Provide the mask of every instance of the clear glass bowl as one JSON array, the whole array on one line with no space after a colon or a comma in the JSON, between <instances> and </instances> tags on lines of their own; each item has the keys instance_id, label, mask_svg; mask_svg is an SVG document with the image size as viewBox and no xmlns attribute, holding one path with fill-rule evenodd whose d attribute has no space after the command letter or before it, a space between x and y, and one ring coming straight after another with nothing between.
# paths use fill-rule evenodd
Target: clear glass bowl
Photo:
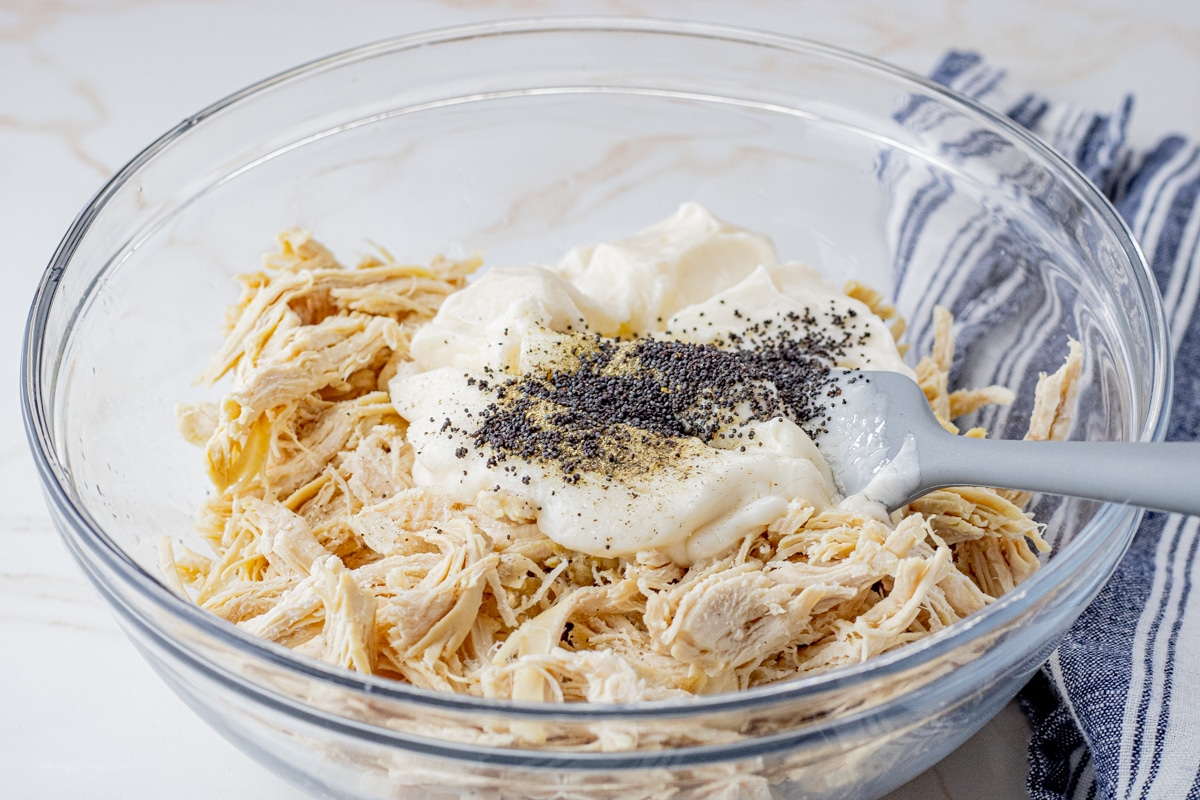
<instances>
[{"instance_id":1,"label":"clear glass bowl","mask_svg":"<svg viewBox=\"0 0 1200 800\"><path fill-rule=\"evenodd\" d=\"M192 382L220 341L218 322L235 293L232 275L255 268L278 230L300 224L349 260L378 242L404 261L482 249L493 265L553 260L571 245L627 234L695 199L724 219L772 234L783 257L808 261L836 280L852 277L895 294L919 350L928 338L925 283L951 262L928 254L955 246L952 228L925 231L925 257L906 260L906 216L916 185L939 188L941 209L987 230L994 286L984 286L959 306L962 380L973 385L1005 375L1033 319L1084 342L1086 387L1075 437L1130 440L1162 438L1170 377L1164 319L1142 256L1110 206L1070 165L1005 120L937 86L877 62L818 44L707 25L645 21L555 19L467 27L381 42L311 63L240 92L186 120L133 159L80 214L53 258L33 303L25 345L23 397L26 422L52 514L67 545L151 665L204 719L263 763L315 794L352 797L611 798L658 797L874 797L900 785L957 747L1013 696L1115 567L1141 516L1134 509L1074 501L1041 504L1056 551L1036 576L967 622L858 666L736 694L628 706L520 704L441 695L332 668L244 634L172 592L158 566L159 537L196 544L192 516L207 489L198 454L176 434L172 404L213 395ZM1066 351L1058 338L1038 356L1053 368ZM496 746L495 733L525 731L523 746ZM555 746L563 731L589 738L586 749ZM1000 432L1021 427L1013 416L987 419ZM966 136L984 136L988 148L963 148Z\"/></svg>"}]
</instances>

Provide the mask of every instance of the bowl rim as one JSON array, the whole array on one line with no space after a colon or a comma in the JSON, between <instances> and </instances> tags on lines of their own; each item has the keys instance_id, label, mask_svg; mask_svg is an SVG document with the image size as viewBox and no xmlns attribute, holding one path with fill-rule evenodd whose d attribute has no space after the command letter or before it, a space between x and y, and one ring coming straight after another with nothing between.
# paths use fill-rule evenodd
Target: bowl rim
<instances>
[{"instance_id":1,"label":"bowl rim","mask_svg":"<svg viewBox=\"0 0 1200 800\"><path fill-rule=\"evenodd\" d=\"M1128 525L1130 532L1120 547L1125 552L1142 511L1105 503L1068 546L1018 587L972 617L931 636L856 664L822 673L735 692L624 704L521 702L436 692L330 665L245 633L179 596L123 552L72 498L69 476L55 455L53 427L40 381L44 363L43 334L65 270L96 217L119 190L161 151L209 118L276 85L386 53L471 39L521 34L594 33L671 35L813 54L896 79L967 110L1014 137L1047 162L1107 224L1121 243L1151 323L1152 384L1138 441L1156 441L1165 438L1173 377L1165 313L1150 267L1126 223L1094 185L1075 166L1028 131L992 109L928 79L869 56L813 40L718 23L615 16L556 16L509 19L453 26L388 38L332 53L278 73L232 93L188 117L140 151L102 187L76 217L56 249L37 288L27 320L22 351L21 415L48 506L57 514L61 536L74 538L73 554L83 563L85 554L98 559L144 599L192 629L285 671L378 697L436 709L569 722L658 719L747 710L840 690L867 679L882 679L917 668L1018 617L1074 570L1080 569L1109 544L1102 532ZM82 564L90 579L100 581L93 568ZM555 751L537 750L540 758L554 758ZM878 709L895 702L893 698L871 708Z\"/></svg>"}]
</instances>

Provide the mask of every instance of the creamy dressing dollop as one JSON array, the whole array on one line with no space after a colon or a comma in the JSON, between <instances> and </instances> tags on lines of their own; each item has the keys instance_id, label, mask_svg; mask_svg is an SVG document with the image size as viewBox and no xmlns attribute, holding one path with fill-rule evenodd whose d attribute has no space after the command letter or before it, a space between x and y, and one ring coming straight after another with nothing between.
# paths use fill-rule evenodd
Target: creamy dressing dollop
<instances>
[{"instance_id":1,"label":"creamy dressing dollop","mask_svg":"<svg viewBox=\"0 0 1200 800\"><path fill-rule=\"evenodd\" d=\"M522 458L479 445L481 424L500 405L495 388L506 380L543 376L568 367L600 337L641 338L734 348L753 347L765 337L786 334L799 341L809 332L850 325L854 337L839 353L836 367L911 372L901 359L889 330L864 304L841 293L810 268L797 263L780 263L768 237L722 223L700 206L689 202L671 217L629 238L573 249L558 265L494 268L445 301L435 318L412 337L411 357L388 386L394 406L409 423L407 436L415 451L413 477L417 484L437 487L463 503L474 502L481 492L498 491L526 501L543 533L565 547L606 558L659 549L683 565L716 554L748 533L778 519L797 500L822 508L843 502L827 463L809 435L786 415L757 420L743 407L730 407L714 437L649 435L635 425L615 424L582 470L550 458ZM551 422L557 410L539 400L531 407Z\"/></svg>"}]
</instances>

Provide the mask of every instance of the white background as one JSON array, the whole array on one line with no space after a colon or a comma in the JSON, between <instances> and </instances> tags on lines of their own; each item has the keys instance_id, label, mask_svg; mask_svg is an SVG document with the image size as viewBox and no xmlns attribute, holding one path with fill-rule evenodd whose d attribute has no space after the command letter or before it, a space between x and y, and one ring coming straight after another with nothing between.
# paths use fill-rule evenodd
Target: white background
<instances>
[{"instance_id":1,"label":"white background","mask_svg":"<svg viewBox=\"0 0 1200 800\"><path fill-rule=\"evenodd\" d=\"M374 40L440 26L522 16L608 14L698 19L755 27L834 43L925 73L947 48L974 49L1009 69L1012 79L1061 100L1111 110L1126 91L1136 95L1132 143L1146 147L1168 131L1200 139L1200 1L1120 2L1109 0L1008 0L1001 2L798 1L694 2L505 0L341 0L337 3L200 0L0 0L0 377L0 738L0 798L288 798L298 793L220 739L164 687L125 639L52 530L26 444L18 409L19 350L25 315L41 272L72 219L111 174L146 144L189 114L243 86L312 58ZM889 799L1001 800L1024 797L1026 728L1013 705L963 748Z\"/></svg>"}]
</instances>

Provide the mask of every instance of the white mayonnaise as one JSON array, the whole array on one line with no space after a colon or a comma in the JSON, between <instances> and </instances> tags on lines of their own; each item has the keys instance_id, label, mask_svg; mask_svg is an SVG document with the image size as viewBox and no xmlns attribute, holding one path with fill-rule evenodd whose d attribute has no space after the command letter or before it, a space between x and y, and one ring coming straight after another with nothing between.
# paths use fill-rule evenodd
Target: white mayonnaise
<instances>
[{"instance_id":1,"label":"white mayonnaise","mask_svg":"<svg viewBox=\"0 0 1200 800\"><path fill-rule=\"evenodd\" d=\"M528 381L560 391L595 349L595 335L719 346L722 351L750 351L783 335L797 341L814 332L846 340L834 359L840 367L896 370L909 374L885 325L863 304L845 296L810 269L798 264L779 264L768 238L723 224L698 205L686 204L673 216L626 240L574 249L557 267L495 268L447 300L435 318L412 337L412 360L389 385L393 404L409 423L408 438L415 450L414 479L469 504L483 491L498 490L526 500L536 511L540 531L561 545L597 556L617 556L658 549L684 564L712 555L784 514L790 500L801 499L821 509L842 501L828 464L803 428L781 414L754 416L745 398L697 417L712 424L712 437L656 434L630 405L632 422L624 421L622 399L600 398L605 433L594 437L563 422L566 456L556 456L555 415L571 410L534 393L527 396L529 413L518 419L505 410L524 384L511 387L503 400L495 392L504 381ZM654 372L636 349L608 341L614 360L593 376L597 392L610 374L637 381ZM681 371L688 390L705 396L705 376ZM759 393L770 400L778 393L769 384ZM593 385L581 390L590 403ZM664 396L680 387L663 385Z\"/></svg>"}]
</instances>

